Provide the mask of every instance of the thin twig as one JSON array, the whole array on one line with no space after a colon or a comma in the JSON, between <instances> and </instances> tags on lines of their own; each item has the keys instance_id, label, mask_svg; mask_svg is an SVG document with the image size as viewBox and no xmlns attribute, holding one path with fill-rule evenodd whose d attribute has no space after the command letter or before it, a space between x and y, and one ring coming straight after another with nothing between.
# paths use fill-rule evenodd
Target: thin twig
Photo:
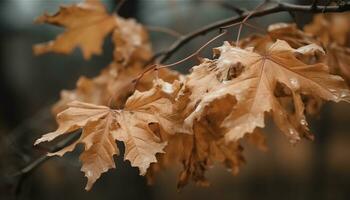
<instances>
[{"instance_id":1,"label":"thin twig","mask_svg":"<svg viewBox=\"0 0 350 200\"><path fill-rule=\"evenodd\" d=\"M145 26L147 30L157 32L163 33L167 34L176 38L178 38L182 36L182 34L172 29L164 27L154 26Z\"/></svg>"},{"instance_id":2,"label":"thin twig","mask_svg":"<svg viewBox=\"0 0 350 200\"><path fill-rule=\"evenodd\" d=\"M134 88L133 90L135 91L137 87L139 80L147 73L152 70L156 68L156 66L160 63L156 61L158 58L166 54L168 52L164 50L156 53L144 64L144 68L146 68L138 77L132 80L131 84L134 84Z\"/></svg>"},{"instance_id":3,"label":"thin twig","mask_svg":"<svg viewBox=\"0 0 350 200\"><path fill-rule=\"evenodd\" d=\"M155 69L157 65L158 64L154 64L150 66L145 70L136 78L131 82L134 84L134 89L135 91L140 80L144 75L150 71Z\"/></svg>"},{"instance_id":4,"label":"thin twig","mask_svg":"<svg viewBox=\"0 0 350 200\"><path fill-rule=\"evenodd\" d=\"M239 43L241 33L243 28L243 24L245 24L248 19L255 13L260 9L265 6L268 2L269 1L264 1L256 7L253 11L249 12L249 14L244 18L240 24L236 40L236 45L240 44Z\"/></svg>"},{"instance_id":5,"label":"thin twig","mask_svg":"<svg viewBox=\"0 0 350 200\"><path fill-rule=\"evenodd\" d=\"M227 33L227 30L224 30L224 31L207 42L202 46L195 52L188 56L174 63L166 65L160 66L162 67L158 67L157 68L158 64L155 64L151 66L148 68L143 72L135 79L134 79L133 83L135 83L135 87L134 87L135 89L137 85L141 78L147 73L153 70L154 71L164 68L166 68L174 66L186 61L196 56L206 47L211 43L221 37Z\"/></svg>"},{"instance_id":6,"label":"thin twig","mask_svg":"<svg viewBox=\"0 0 350 200\"><path fill-rule=\"evenodd\" d=\"M123 6L125 4L126 0L119 0L114 10L115 13L118 13L119 11Z\"/></svg>"},{"instance_id":7,"label":"thin twig","mask_svg":"<svg viewBox=\"0 0 350 200\"><path fill-rule=\"evenodd\" d=\"M174 63L166 65L161 66L161 67L156 68L157 70L159 69L171 67L179 64L188 60L193 57L198 55L201 51L211 43L221 37L227 33L227 30L224 30L224 31L207 42L202 46L195 52L183 59Z\"/></svg>"}]
</instances>

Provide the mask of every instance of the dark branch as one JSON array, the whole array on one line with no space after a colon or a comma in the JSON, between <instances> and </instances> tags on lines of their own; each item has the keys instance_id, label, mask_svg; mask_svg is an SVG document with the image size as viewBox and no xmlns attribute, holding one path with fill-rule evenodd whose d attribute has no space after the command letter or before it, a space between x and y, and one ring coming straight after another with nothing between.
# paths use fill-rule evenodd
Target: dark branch
<instances>
[{"instance_id":1,"label":"dark branch","mask_svg":"<svg viewBox=\"0 0 350 200\"><path fill-rule=\"evenodd\" d=\"M48 156L45 154L37 158L31 162L26 166L19 171L14 174L14 176L19 176L19 180L15 189L15 194L17 195L20 193L21 187L27 176L42 164L48 160L52 158L53 157ZM57 144L50 148L49 152L55 152L60 150L77 140L81 133L81 129L77 130L79 131L75 131L69 134L66 138L59 142Z\"/></svg>"},{"instance_id":2,"label":"dark branch","mask_svg":"<svg viewBox=\"0 0 350 200\"><path fill-rule=\"evenodd\" d=\"M250 16L250 18L260 17L263 16L275 13L284 12L303 12L312 13L333 12L344 12L350 10L350 3L346 3L342 5L330 6L319 6L299 5L287 3L280 3L276 2L273 6L268 8L257 11ZM164 63L176 52L184 45L195 38L199 36L204 35L214 30L218 30L220 27L228 25L239 22L246 18L251 12L246 12L241 15L229 18L219 21L213 23L203 27L199 29L182 36L169 47L164 55L160 60L160 63Z\"/></svg>"},{"instance_id":3,"label":"dark branch","mask_svg":"<svg viewBox=\"0 0 350 200\"><path fill-rule=\"evenodd\" d=\"M50 153L58 151L62 149L76 140L77 140L81 132L81 130L80 130L72 133L63 140L59 142L54 146L49 149L49 151ZM42 163L52 157L48 157L45 153L45 155L43 155L33 161L21 170L19 172L15 173L15 176L25 174L33 170L42 164Z\"/></svg>"}]
</instances>

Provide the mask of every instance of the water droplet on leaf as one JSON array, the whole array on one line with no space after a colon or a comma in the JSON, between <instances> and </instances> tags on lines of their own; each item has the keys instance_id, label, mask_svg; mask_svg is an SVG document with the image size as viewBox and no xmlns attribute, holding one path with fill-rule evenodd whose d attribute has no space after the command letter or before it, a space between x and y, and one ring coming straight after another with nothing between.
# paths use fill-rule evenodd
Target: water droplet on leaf
<instances>
[{"instance_id":1,"label":"water droplet on leaf","mask_svg":"<svg viewBox=\"0 0 350 200\"><path fill-rule=\"evenodd\" d=\"M299 81L298 80L294 78L290 78L290 82L292 86L292 89L299 89L300 87Z\"/></svg>"}]
</instances>

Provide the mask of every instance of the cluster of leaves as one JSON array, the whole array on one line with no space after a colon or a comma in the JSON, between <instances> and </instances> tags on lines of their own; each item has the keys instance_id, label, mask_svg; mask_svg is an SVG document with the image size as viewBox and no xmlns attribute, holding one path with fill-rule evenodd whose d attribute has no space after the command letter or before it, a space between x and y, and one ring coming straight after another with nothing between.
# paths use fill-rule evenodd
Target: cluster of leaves
<instances>
[{"instance_id":1,"label":"cluster of leaves","mask_svg":"<svg viewBox=\"0 0 350 200\"><path fill-rule=\"evenodd\" d=\"M135 90L132 80L142 73L152 54L147 34L144 28L133 20L121 18L115 14L108 14L105 8L99 1L91 0L79 4L60 8L59 12L53 15L44 14L36 21L65 27L66 31L50 42L34 46L34 53L39 54L50 52L70 54L77 46L81 49L85 58L89 58L94 54L101 54L101 48L104 38L111 33L115 46L114 59L109 66L104 69L100 75L92 79L84 77L79 79L75 90L62 92L61 99L54 107L53 112L57 115L58 129L41 137L35 144L53 140L60 136L69 134L78 129L83 129L80 138L72 144L57 152L48 154L61 156L75 149L77 144L84 144L84 149L81 154L82 170L89 179L85 189L89 190L101 174L116 166L113 157L119 153L116 141L124 142L125 149L124 158L127 160L152 182L155 172L178 163L184 166L179 176L178 187L181 188L191 180L200 185L208 185L205 175L206 170L216 163L222 163L236 175L244 161L241 142L246 140L262 149L266 149L264 137L260 131L265 125L266 117L272 117L275 124L292 144L303 138L313 139L306 118L306 114L316 114L322 101L350 101L350 93L344 80L339 76L331 73L340 73L349 81L350 50L346 47L349 43L349 14L318 15L311 24L306 26L304 31L291 24L272 24L265 35L252 35L236 44L227 42L214 50L214 59L203 59L199 65L193 67L190 74L183 75L166 68L159 69L154 77L149 75L139 80Z\"/></svg>"}]
</instances>

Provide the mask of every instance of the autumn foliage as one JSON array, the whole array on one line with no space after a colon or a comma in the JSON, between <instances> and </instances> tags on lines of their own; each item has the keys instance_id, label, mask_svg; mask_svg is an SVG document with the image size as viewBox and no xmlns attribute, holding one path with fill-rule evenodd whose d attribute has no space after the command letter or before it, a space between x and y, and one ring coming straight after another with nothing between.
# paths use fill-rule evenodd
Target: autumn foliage
<instances>
[{"instance_id":1,"label":"autumn foliage","mask_svg":"<svg viewBox=\"0 0 350 200\"><path fill-rule=\"evenodd\" d=\"M37 19L37 23L47 23L64 27L65 31L54 40L34 46L34 53L38 55L49 52L69 54L76 48L80 48L85 59L89 59L93 55L101 55L104 39L110 35L115 46L112 62L95 78L80 77L75 90L61 92L61 99L53 106L53 111L57 116L58 129L41 137L34 144L53 140L60 136L69 134L78 129L82 130L80 138L73 143L59 151L47 154L62 156L66 153L74 150L77 144L84 144L84 149L80 156L83 171L88 179L86 190L90 189L101 174L115 167L114 156L120 154L116 141L122 142L125 148L124 159L128 161L152 182L155 174L160 170L178 164L182 165L177 187L181 188L191 180L200 185L208 185L205 175L206 170L215 163L222 163L236 175L244 161L241 144L245 140L263 150L266 149L264 136L261 131L266 125L267 118L271 117L274 123L292 144L304 138L310 139L314 137L308 126L307 117L317 114L323 101L350 101L350 93L345 80L350 81L350 49L346 47L350 44L350 14L324 14L316 15L313 21L300 31L294 24L281 23L270 25L265 34L255 34L242 39L238 43L227 41L221 46L213 49L215 58L205 58L187 75L180 74L159 64L146 73L147 65L153 54L146 29L132 19L124 19L115 14L107 13L106 8L98 1L90 0L74 5L61 7L55 15L44 14Z\"/></svg>"}]
</instances>

